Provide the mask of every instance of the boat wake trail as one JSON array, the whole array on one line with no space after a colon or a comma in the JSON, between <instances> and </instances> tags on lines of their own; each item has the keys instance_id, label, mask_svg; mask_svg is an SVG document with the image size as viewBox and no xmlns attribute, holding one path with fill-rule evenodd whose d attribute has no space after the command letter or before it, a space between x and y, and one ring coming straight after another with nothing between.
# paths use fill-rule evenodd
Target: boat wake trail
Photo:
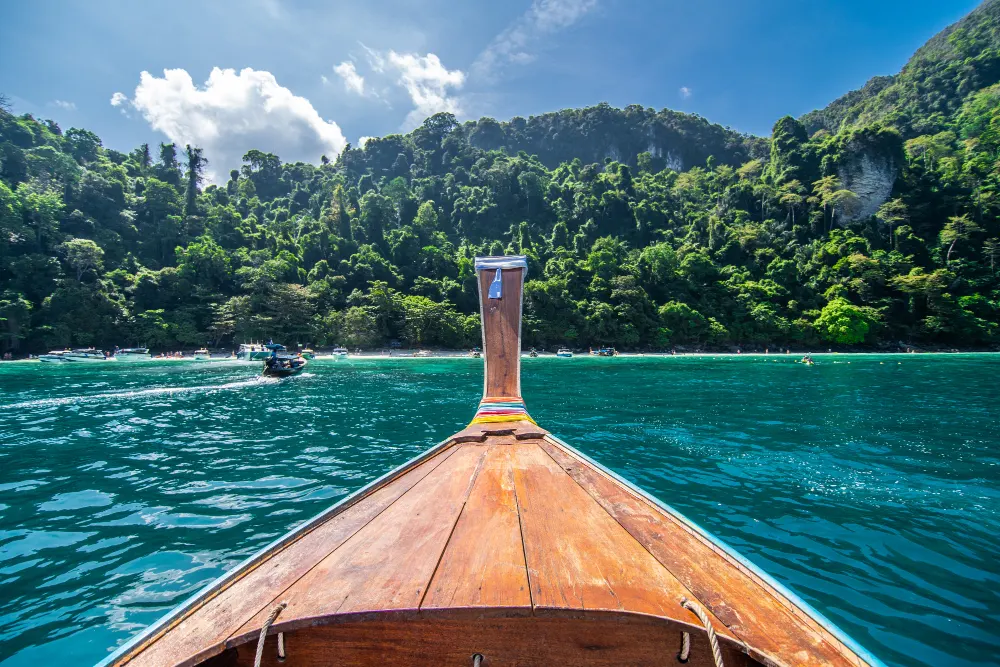
<instances>
[{"instance_id":1,"label":"boat wake trail","mask_svg":"<svg viewBox=\"0 0 1000 667\"><path fill-rule=\"evenodd\" d=\"M40 399L0 406L0 410L13 409L19 409L87 403L110 400L117 401L163 395L175 395L191 393L236 390L254 386L274 384L280 381L276 378L272 378L264 376L258 376L251 379L220 384L183 387L162 387L120 392L110 392L87 395Z\"/></svg>"}]
</instances>

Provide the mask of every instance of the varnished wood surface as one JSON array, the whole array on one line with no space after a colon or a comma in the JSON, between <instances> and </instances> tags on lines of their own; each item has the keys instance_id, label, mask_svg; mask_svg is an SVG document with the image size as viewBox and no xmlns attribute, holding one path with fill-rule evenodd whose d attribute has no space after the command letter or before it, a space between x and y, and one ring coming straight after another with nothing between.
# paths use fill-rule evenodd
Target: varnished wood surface
<instances>
[{"instance_id":1,"label":"varnished wood surface","mask_svg":"<svg viewBox=\"0 0 1000 667\"><path fill-rule=\"evenodd\" d=\"M355 667L471 667L476 653L483 656L482 667L605 667L682 665L676 657L680 647L680 632L688 627L654 618L635 616L611 616L599 613L542 616L478 617L435 613L413 618L395 618L388 613L385 618L318 627L286 634L286 661L277 660L277 638L267 638L262 667L320 666ZM688 667L714 667L705 634L694 633ZM754 664L737 646L723 642L722 649L726 667L748 667ZM252 643L238 648L228 659L227 667L252 667L256 645Z\"/></svg>"},{"instance_id":2,"label":"varnished wood surface","mask_svg":"<svg viewBox=\"0 0 1000 667\"><path fill-rule=\"evenodd\" d=\"M213 664L247 664L266 615L281 601L289 603L271 629L288 633L289 658L284 665L472 664L458 660L474 645L489 648L495 665L538 665L551 648L573 664L667 664L671 661L650 661L650 655L673 655L679 645L679 632L685 628L692 634L692 665L705 664L708 646L698 618L679 604L683 597L698 601L708 612L733 664L806 665L864 665L811 618L701 535L526 423L478 428L364 496L274 555L120 662L135 665L194 665L214 655ZM640 614L656 627L638 632L635 619L615 622L616 614ZM422 663L415 656L425 650L438 657ZM591 625L576 627L568 619L574 614ZM398 657L398 662L380 662L378 655Z\"/></svg>"},{"instance_id":3,"label":"varnished wood surface","mask_svg":"<svg viewBox=\"0 0 1000 667\"><path fill-rule=\"evenodd\" d=\"M471 495L449 541L421 607L425 609L464 607L532 607L521 535L518 504L515 491L511 447L498 444L490 445Z\"/></svg>"},{"instance_id":4,"label":"varnished wood surface","mask_svg":"<svg viewBox=\"0 0 1000 667\"><path fill-rule=\"evenodd\" d=\"M520 341L521 307L524 269L520 268L502 269L502 299L488 299L489 286L495 276L495 271L486 270L479 273L480 297L482 312L484 337L485 377L484 397L520 397L519 373L520 369Z\"/></svg>"}]
</instances>

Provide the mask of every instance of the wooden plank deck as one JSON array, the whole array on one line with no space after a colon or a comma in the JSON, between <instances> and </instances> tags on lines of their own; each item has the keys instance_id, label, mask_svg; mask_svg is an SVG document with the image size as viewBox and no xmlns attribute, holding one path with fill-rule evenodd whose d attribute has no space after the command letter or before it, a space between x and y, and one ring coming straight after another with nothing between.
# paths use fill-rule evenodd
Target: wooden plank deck
<instances>
[{"instance_id":1,"label":"wooden plank deck","mask_svg":"<svg viewBox=\"0 0 1000 667\"><path fill-rule=\"evenodd\" d=\"M645 615L688 626L696 647L705 640L696 617L679 605L682 598L697 600L705 607L729 654L745 653L759 662L781 665L859 665L851 653L817 624L797 614L794 606L691 530L550 439L533 437L521 441L507 434L484 436L484 441L455 442L332 517L221 591L124 664L139 666L193 664L233 646L253 647L265 618L281 600L287 603L271 630L277 632L341 622L387 612L411 612L413 618L434 618L437 612L477 610L509 618L519 615L540 618L565 612L625 612ZM538 429L524 423L525 432Z\"/></svg>"}]
</instances>

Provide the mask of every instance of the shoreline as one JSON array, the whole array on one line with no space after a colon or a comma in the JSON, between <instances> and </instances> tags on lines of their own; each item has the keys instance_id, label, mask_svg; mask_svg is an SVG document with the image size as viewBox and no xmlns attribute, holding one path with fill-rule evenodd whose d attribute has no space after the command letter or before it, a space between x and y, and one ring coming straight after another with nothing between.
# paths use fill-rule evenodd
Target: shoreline
<instances>
[{"instance_id":1,"label":"shoreline","mask_svg":"<svg viewBox=\"0 0 1000 667\"><path fill-rule=\"evenodd\" d=\"M683 358L725 358L786 359L797 361L807 353L803 352L779 353L749 352L740 353L726 352L689 352L672 354L665 352L640 353L636 352L623 352L614 357L602 357L586 353L574 353L574 357L565 359L600 359ZM364 352L351 354L345 359L329 354L317 354L311 361L349 362L353 360L381 360L476 359L464 351L442 351L433 351L429 356L417 356L408 353L386 354ZM856 357L935 357L981 355L1000 355L999 351L961 351L955 352L933 351L928 352L808 352L814 358ZM245 365L252 365L260 363L221 357L197 360L189 357L181 358L154 358L140 362L113 362L124 366L143 365L155 362L165 363L212 364L227 363ZM42 363L38 358L6 360L0 361L0 365L18 363ZM115 361L109 360L103 362L48 364L54 366L90 366ZM537 358L558 359L557 354L550 352L539 352ZM527 352L522 352L521 359L531 359Z\"/></svg>"}]
</instances>

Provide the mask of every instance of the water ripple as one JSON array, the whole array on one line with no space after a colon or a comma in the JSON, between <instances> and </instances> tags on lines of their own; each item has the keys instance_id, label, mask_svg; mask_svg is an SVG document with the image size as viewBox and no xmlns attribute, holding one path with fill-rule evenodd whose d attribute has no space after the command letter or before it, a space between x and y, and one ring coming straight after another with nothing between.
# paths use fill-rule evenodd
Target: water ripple
<instances>
[{"instance_id":1,"label":"water ripple","mask_svg":"<svg viewBox=\"0 0 1000 667\"><path fill-rule=\"evenodd\" d=\"M529 409L537 421L717 534L806 599L890 665L993 665L1000 649L1000 460L994 400L1000 359L957 355L880 363L881 357L825 358L812 369L758 358L526 360L523 384ZM255 365L162 363L133 367L117 364L53 367L0 364L0 597L0 664L91 664L187 596L281 534L468 423L481 389L481 362L387 360L313 363L308 374L288 380L260 379Z\"/></svg>"}]
</instances>

